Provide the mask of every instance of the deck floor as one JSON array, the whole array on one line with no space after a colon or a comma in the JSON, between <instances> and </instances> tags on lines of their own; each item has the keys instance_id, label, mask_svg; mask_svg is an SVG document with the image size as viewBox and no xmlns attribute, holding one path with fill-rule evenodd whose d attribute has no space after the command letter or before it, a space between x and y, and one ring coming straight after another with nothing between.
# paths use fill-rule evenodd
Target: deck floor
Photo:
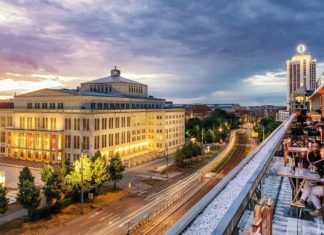
<instances>
[{"instance_id":1,"label":"deck floor","mask_svg":"<svg viewBox=\"0 0 324 235\"><path fill-rule=\"evenodd\" d=\"M276 175L278 167L282 165L282 162L275 161L270 168L270 173L264 180L261 189L262 197L267 196L271 198L274 203L274 209L275 211L273 219L273 235L324 235L324 219L321 217L313 217L308 213L313 209L312 207L304 209L304 212L301 218L298 219L299 211L295 210L294 209L290 210L291 195L291 189L288 177L281 177ZM246 231L251 226L253 218L253 210L246 209L237 227Z\"/></svg>"}]
</instances>

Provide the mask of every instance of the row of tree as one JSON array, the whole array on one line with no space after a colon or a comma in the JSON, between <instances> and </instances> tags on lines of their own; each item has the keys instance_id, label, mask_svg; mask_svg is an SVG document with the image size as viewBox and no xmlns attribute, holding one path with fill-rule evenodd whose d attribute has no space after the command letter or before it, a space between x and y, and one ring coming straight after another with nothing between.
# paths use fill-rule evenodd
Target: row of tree
<instances>
[{"instance_id":1,"label":"row of tree","mask_svg":"<svg viewBox=\"0 0 324 235\"><path fill-rule=\"evenodd\" d=\"M45 165L41 173L41 178L44 183L42 188L37 187L34 180L35 179L28 167L24 167L20 173L19 178L17 200L22 206L28 210L29 216L40 204L40 198L41 191L45 194L46 200L48 206L54 205L58 200L71 197L74 195L80 195L82 184L83 186L84 192L89 192L94 189L98 193L100 192L100 188L105 181L113 181L115 189L118 181L122 179L125 168L118 153L109 159L109 161L98 151L91 159L84 154L80 159L75 161L72 166L67 160L62 166ZM0 213L5 213L8 208L8 200L6 197L7 189L2 185L0 185Z\"/></svg>"},{"instance_id":2,"label":"row of tree","mask_svg":"<svg viewBox=\"0 0 324 235\"><path fill-rule=\"evenodd\" d=\"M185 166L187 161L192 159L194 157L198 156L202 154L202 146L196 142L195 143L189 142L188 142L181 148L177 149L175 156L175 162L178 168L179 167L183 167Z\"/></svg>"},{"instance_id":3,"label":"row of tree","mask_svg":"<svg viewBox=\"0 0 324 235\"><path fill-rule=\"evenodd\" d=\"M215 109L211 114L211 115L206 118L202 120L195 118L188 119L186 122L186 137L193 138L200 142L209 143L218 142L226 137L230 130L237 128L239 123L239 119L233 113L229 113L224 110L220 109Z\"/></svg>"},{"instance_id":4,"label":"row of tree","mask_svg":"<svg viewBox=\"0 0 324 235\"><path fill-rule=\"evenodd\" d=\"M258 140L261 142L269 136L280 124L280 122L278 122L272 117L265 117L258 121L254 127L255 131L259 132L258 133Z\"/></svg>"}]
</instances>

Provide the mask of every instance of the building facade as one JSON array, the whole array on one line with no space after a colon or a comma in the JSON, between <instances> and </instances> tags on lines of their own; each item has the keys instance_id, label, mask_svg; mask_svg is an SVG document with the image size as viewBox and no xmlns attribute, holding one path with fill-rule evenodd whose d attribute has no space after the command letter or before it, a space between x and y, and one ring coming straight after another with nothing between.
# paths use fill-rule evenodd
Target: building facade
<instances>
[{"instance_id":1,"label":"building facade","mask_svg":"<svg viewBox=\"0 0 324 235\"><path fill-rule=\"evenodd\" d=\"M79 158L82 153L92 156L97 151L108 157L118 152L124 161L146 155L172 154L184 144L185 122L185 113L183 109L164 108L164 99L158 99L148 95L148 89L146 85L120 76L120 71L116 68L111 71L111 76L84 83L77 89L44 89L19 95L14 97L14 108L8 109L0 109L0 152L7 157L36 161L54 163L61 162L64 158L73 161Z\"/></svg>"},{"instance_id":2,"label":"building facade","mask_svg":"<svg viewBox=\"0 0 324 235\"><path fill-rule=\"evenodd\" d=\"M305 109L309 108L309 96L316 88L316 59L313 59L309 53L308 55L305 45L301 44L296 47L296 53L291 60L287 60L287 107L288 111L293 112L299 109Z\"/></svg>"},{"instance_id":3,"label":"building facade","mask_svg":"<svg viewBox=\"0 0 324 235\"><path fill-rule=\"evenodd\" d=\"M284 122L287 118L288 120L289 114L290 113L286 110L279 110L276 114L276 121L280 122Z\"/></svg>"}]
</instances>

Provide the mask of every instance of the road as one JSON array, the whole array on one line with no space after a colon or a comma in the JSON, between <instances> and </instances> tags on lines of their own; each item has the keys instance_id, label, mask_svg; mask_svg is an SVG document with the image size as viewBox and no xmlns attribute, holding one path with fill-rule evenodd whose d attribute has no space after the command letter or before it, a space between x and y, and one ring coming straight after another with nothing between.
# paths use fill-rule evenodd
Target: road
<instances>
[{"instance_id":1,"label":"road","mask_svg":"<svg viewBox=\"0 0 324 235\"><path fill-rule=\"evenodd\" d=\"M220 182L222 178L230 172L245 156L244 154L246 149L247 140L247 136L245 132L239 132L238 135L238 140L234 150L229 158L213 177L203 179L198 185L194 185L188 194L185 195L168 207L161 213L154 217L131 233L135 235L144 234L150 234L155 235L162 234L169 228L189 210L194 205L207 193L216 185Z\"/></svg>"},{"instance_id":2,"label":"road","mask_svg":"<svg viewBox=\"0 0 324 235\"><path fill-rule=\"evenodd\" d=\"M10 165L5 163L0 162L0 170L1 170L5 171L6 179L6 186L8 189L8 193L7 195L9 199L9 203L15 202L16 201L16 197L18 190L18 180L21 169L22 171L23 166L14 165ZM41 177L40 176L41 169L35 168L30 168L33 176L35 177L35 182L38 186L42 185Z\"/></svg>"},{"instance_id":3,"label":"road","mask_svg":"<svg viewBox=\"0 0 324 235\"><path fill-rule=\"evenodd\" d=\"M75 220L71 221L60 227L48 232L48 234L58 234L62 235L79 234L126 234L130 225L138 223L144 218L152 214L157 211L162 211L163 206L182 197L186 194L189 193L193 186L199 187L205 179L199 181L201 177L200 169L195 172L181 179L177 179L176 182L170 182L170 186L161 190L142 193L143 192L133 193L125 197L106 206L95 212L84 215ZM133 169L133 173L135 174L137 170Z\"/></svg>"}]
</instances>

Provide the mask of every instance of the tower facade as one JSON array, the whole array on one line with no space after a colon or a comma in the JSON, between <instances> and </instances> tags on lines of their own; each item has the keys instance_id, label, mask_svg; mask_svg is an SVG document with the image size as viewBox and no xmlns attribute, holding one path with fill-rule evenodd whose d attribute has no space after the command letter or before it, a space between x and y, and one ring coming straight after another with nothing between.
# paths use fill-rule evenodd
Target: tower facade
<instances>
[{"instance_id":1,"label":"tower facade","mask_svg":"<svg viewBox=\"0 0 324 235\"><path fill-rule=\"evenodd\" d=\"M287 105L288 111L293 112L299 109L304 109L308 107L308 94L315 90L316 86L316 59L313 59L307 51L305 44L299 44L296 48L296 53L291 60L287 60Z\"/></svg>"}]
</instances>

